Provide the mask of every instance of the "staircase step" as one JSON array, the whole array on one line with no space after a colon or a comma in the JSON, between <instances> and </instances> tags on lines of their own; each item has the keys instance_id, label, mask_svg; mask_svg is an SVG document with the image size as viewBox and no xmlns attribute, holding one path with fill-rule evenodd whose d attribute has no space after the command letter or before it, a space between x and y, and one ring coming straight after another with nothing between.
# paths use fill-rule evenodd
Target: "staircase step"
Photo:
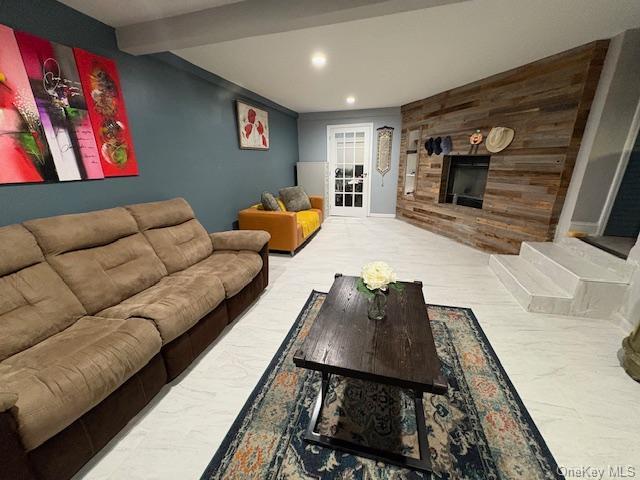
<instances>
[{"instance_id":1,"label":"staircase step","mask_svg":"<svg viewBox=\"0 0 640 480\"><path fill-rule=\"evenodd\" d=\"M626 282L630 282L635 266L622 259L604 251L577 238L569 237L564 237L559 242L560 245L570 250L574 254L586 259L595 264L619 274Z\"/></svg>"},{"instance_id":2,"label":"staircase step","mask_svg":"<svg viewBox=\"0 0 640 480\"><path fill-rule=\"evenodd\" d=\"M556 284L571 294L575 293L581 282L596 282L620 284L627 284L628 280L618 272L607 269L575 253L559 244L548 242L522 242L520 256L525 260L531 263L539 270L554 280Z\"/></svg>"},{"instance_id":3,"label":"staircase step","mask_svg":"<svg viewBox=\"0 0 640 480\"><path fill-rule=\"evenodd\" d=\"M525 309L532 312L560 314L569 314L573 300L571 294L554 283L552 279L543 273L533 265L519 256L511 255L492 255L489 262L490 266L505 286Z\"/></svg>"}]
</instances>

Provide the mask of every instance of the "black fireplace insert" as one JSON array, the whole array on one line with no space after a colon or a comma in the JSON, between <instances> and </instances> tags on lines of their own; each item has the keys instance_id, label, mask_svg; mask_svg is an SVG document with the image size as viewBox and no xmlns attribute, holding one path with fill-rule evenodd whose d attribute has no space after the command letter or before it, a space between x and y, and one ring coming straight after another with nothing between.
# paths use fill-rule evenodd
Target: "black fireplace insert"
<instances>
[{"instance_id":1,"label":"black fireplace insert","mask_svg":"<svg viewBox=\"0 0 640 480\"><path fill-rule=\"evenodd\" d=\"M444 202L476 208L482 208L489 167L490 156L468 155L454 155L450 156L445 156L445 166L448 165L445 194L443 200Z\"/></svg>"}]
</instances>

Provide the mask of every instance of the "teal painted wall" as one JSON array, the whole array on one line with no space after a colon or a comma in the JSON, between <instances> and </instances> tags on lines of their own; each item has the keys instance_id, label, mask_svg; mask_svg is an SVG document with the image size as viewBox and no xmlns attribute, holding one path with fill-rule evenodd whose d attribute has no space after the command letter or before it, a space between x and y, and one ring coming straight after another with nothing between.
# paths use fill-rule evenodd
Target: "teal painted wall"
<instances>
[{"instance_id":1,"label":"teal painted wall","mask_svg":"<svg viewBox=\"0 0 640 480\"><path fill-rule=\"evenodd\" d=\"M112 58L118 65L140 172L138 177L116 178L94 181L0 186L0 226L38 217L87 211L138 202L152 201L182 196L190 202L204 226L210 231L229 229L236 218L238 210L258 201L263 190L276 191L283 186L294 185L294 166L298 159L297 114L190 64L170 54L135 57L117 50L114 29L52 0L0 0L0 23L61 43L82 48ZM267 152L239 150L235 119L235 98L243 98L253 104L266 106L269 112L271 149Z\"/></svg>"}]
</instances>

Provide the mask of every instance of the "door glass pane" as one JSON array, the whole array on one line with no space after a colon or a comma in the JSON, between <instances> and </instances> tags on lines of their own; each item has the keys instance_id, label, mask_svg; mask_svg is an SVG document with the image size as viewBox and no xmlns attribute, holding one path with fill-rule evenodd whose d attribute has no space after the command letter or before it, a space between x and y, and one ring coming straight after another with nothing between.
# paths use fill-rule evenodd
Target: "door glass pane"
<instances>
[{"instance_id":1,"label":"door glass pane","mask_svg":"<svg viewBox=\"0 0 640 480\"><path fill-rule=\"evenodd\" d=\"M335 206L343 206L343 195L341 194L336 194L335 197Z\"/></svg>"},{"instance_id":2,"label":"door glass pane","mask_svg":"<svg viewBox=\"0 0 640 480\"><path fill-rule=\"evenodd\" d=\"M353 166L345 166L345 177L350 178L352 178L354 175L354 170Z\"/></svg>"},{"instance_id":3,"label":"door glass pane","mask_svg":"<svg viewBox=\"0 0 640 480\"><path fill-rule=\"evenodd\" d=\"M335 133L335 138L337 141L342 142L344 138L344 133L340 132L341 133Z\"/></svg>"},{"instance_id":4,"label":"door glass pane","mask_svg":"<svg viewBox=\"0 0 640 480\"><path fill-rule=\"evenodd\" d=\"M355 192L359 192L362 193L363 191L363 180L359 180L357 184L355 186Z\"/></svg>"},{"instance_id":5,"label":"door glass pane","mask_svg":"<svg viewBox=\"0 0 640 480\"><path fill-rule=\"evenodd\" d=\"M345 134L345 141L344 139L345 144L345 148L350 149L352 149L354 145L354 133L352 132L348 132L346 133ZM347 158L349 158L349 153L347 153Z\"/></svg>"},{"instance_id":6,"label":"door glass pane","mask_svg":"<svg viewBox=\"0 0 640 480\"><path fill-rule=\"evenodd\" d=\"M339 167L337 169L336 167L335 176L337 178L342 178L344 175L344 169Z\"/></svg>"},{"instance_id":7,"label":"door glass pane","mask_svg":"<svg viewBox=\"0 0 640 480\"><path fill-rule=\"evenodd\" d=\"M349 180L345 181L345 191L348 192L353 192L353 188L354 186L352 182L354 181L352 180Z\"/></svg>"},{"instance_id":8,"label":"door glass pane","mask_svg":"<svg viewBox=\"0 0 640 480\"><path fill-rule=\"evenodd\" d=\"M363 196L361 195L355 194L354 197L354 206L357 207L362 207L362 202Z\"/></svg>"},{"instance_id":9,"label":"door glass pane","mask_svg":"<svg viewBox=\"0 0 640 480\"><path fill-rule=\"evenodd\" d=\"M336 180L335 185L335 192L342 192L344 187L344 181L342 180Z\"/></svg>"},{"instance_id":10,"label":"door glass pane","mask_svg":"<svg viewBox=\"0 0 640 480\"><path fill-rule=\"evenodd\" d=\"M353 195L347 194L344 198L344 206L347 207L352 207L353 205Z\"/></svg>"},{"instance_id":11,"label":"door glass pane","mask_svg":"<svg viewBox=\"0 0 640 480\"><path fill-rule=\"evenodd\" d=\"M336 152L336 162L339 163L344 163L344 161L345 149L339 145L338 146Z\"/></svg>"},{"instance_id":12,"label":"door glass pane","mask_svg":"<svg viewBox=\"0 0 640 480\"><path fill-rule=\"evenodd\" d=\"M363 165L356 165L355 168L355 176L358 177L362 177L364 172L363 171Z\"/></svg>"},{"instance_id":13,"label":"door glass pane","mask_svg":"<svg viewBox=\"0 0 640 480\"><path fill-rule=\"evenodd\" d=\"M359 146L354 149L354 159L356 164L364 164L364 146L360 147Z\"/></svg>"}]
</instances>

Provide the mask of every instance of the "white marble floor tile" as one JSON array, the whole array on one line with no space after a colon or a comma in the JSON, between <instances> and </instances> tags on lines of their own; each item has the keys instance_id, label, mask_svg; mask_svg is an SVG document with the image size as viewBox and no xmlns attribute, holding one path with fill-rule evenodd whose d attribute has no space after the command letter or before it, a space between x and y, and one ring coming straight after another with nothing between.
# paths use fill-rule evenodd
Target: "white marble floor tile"
<instances>
[{"instance_id":1,"label":"white marble floor tile","mask_svg":"<svg viewBox=\"0 0 640 480\"><path fill-rule=\"evenodd\" d=\"M402 279L423 281L426 302L472 308L506 370L559 464L571 467L582 466L633 465L640 477L640 384L632 381L619 366L616 355L625 332L606 320L537 314L524 311L487 266L489 255L394 219L379 218L357 219L331 217L316 237L294 257L275 255L270 256L270 285L258 301L240 318L182 375L168 386L99 454L77 475L78 479L105 480L134 479L196 479L200 476L299 313L312 290L329 291L335 273L358 274L363 263L373 260L384 260L391 264Z\"/></svg>"}]
</instances>

